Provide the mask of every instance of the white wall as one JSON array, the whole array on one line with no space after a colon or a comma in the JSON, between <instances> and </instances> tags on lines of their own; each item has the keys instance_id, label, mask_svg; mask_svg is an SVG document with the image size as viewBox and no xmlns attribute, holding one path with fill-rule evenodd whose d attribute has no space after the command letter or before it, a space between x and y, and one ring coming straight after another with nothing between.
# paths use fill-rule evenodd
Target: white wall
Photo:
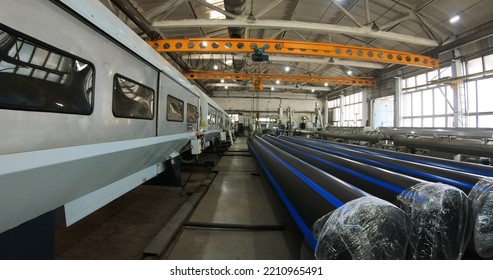
<instances>
[{"instance_id":1,"label":"white wall","mask_svg":"<svg viewBox=\"0 0 493 280\"><path fill-rule=\"evenodd\" d=\"M279 105L282 104L284 112L289 105L295 112L305 112L307 113L315 111L315 103L319 103L319 107L323 106L322 102L316 98L315 94L283 93L269 93L263 92L254 94L253 107L252 106L252 92L238 93L219 93L215 92L212 99L227 112L271 112L273 113L278 112Z\"/></svg>"}]
</instances>

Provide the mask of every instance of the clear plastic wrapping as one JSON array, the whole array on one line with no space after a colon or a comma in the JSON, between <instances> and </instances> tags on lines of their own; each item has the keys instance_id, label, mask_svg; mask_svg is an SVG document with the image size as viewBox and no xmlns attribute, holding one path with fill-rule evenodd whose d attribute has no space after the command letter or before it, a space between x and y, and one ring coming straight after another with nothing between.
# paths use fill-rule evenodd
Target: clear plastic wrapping
<instances>
[{"instance_id":1,"label":"clear plastic wrapping","mask_svg":"<svg viewBox=\"0 0 493 280\"><path fill-rule=\"evenodd\" d=\"M434 259L458 259L462 258L464 252L468 241L470 229L469 208L468 199L465 193L454 187L440 183L422 183L408 189L400 195L398 197L399 206L408 214L412 222L412 229L409 241L409 249L408 258L429 260Z\"/></svg>"},{"instance_id":2,"label":"clear plastic wrapping","mask_svg":"<svg viewBox=\"0 0 493 280\"><path fill-rule=\"evenodd\" d=\"M367 260L374 259L405 259L408 240L408 235L410 228L410 223L405 213L397 207L385 201L375 197L362 197L347 203L319 219L312 228L313 233L318 242L315 251L315 259L363 259Z\"/></svg>"},{"instance_id":3,"label":"clear plastic wrapping","mask_svg":"<svg viewBox=\"0 0 493 280\"><path fill-rule=\"evenodd\" d=\"M472 208L472 224L473 222L472 239L471 241L474 249L479 256L485 258L493 258L493 178L488 177L480 180L473 188L469 194L469 198Z\"/></svg>"}]
</instances>

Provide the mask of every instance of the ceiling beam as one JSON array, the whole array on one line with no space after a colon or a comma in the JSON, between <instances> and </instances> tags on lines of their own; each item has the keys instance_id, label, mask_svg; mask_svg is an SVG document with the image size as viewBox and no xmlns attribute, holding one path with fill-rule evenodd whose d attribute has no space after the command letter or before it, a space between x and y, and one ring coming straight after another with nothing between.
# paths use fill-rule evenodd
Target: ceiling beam
<instances>
[{"instance_id":1,"label":"ceiling beam","mask_svg":"<svg viewBox=\"0 0 493 280\"><path fill-rule=\"evenodd\" d=\"M352 14L341 5L337 2L336 1L332 1L334 5L340 9L345 15L349 17L350 20L358 26L361 27L363 26Z\"/></svg>"},{"instance_id":2,"label":"ceiling beam","mask_svg":"<svg viewBox=\"0 0 493 280\"><path fill-rule=\"evenodd\" d=\"M341 65L345 66L366 68L377 69L384 69L386 65L379 63L367 62L359 61L343 60L335 58L316 58L293 56L270 55L269 57L269 61L276 62L291 62L312 63L316 64L337 65ZM186 59L197 60L222 60L220 61L232 60L233 55L221 54L190 54L185 57ZM244 59L247 54L239 54L235 55L235 59Z\"/></svg>"},{"instance_id":3,"label":"ceiling beam","mask_svg":"<svg viewBox=\"0 0 493 280\"><path fill-rule=\"evenodd\" d=\"M193 1L201 4L205 6L226 16L234 19L238 18L238 15L231 13L207 2L203 0L191 0Z\"/></svg>"},{"instance_id":4,"label":"ceiling beam","mask_svg":"<svg viewBox=\"0 0 493 280\"><path fill-rule=\"evenodd\" d=\"M211 71L194 71L185 73L185 77L190 80L219 80L252 81L277 81L295 83L327 84L328 85L346 85L366 87L372 87L376 86L376 81L371 78L343 77L332 77L312 76L300 75L278 74L268 74L246 73L242 73Z\"/></svg>"},{"instance_id":5,"label":"ceiling beam","mask_svg":"<svg viewBox=\"0 0 493 280\"><path fill-rule=\"evenodd\" d=\"M328 87L307 86L285 85L265 85L264 83L264 91L271 91L271 88L276 89L291 89L295 90L318 91L329 91L332 89ZM252 84L230 83L208 83L207 86L212 87L219 87L238 88L252 88L255 86Z\"/></svg>"},{"instance_id":6,"label":"ceiling beam","mask_svg":"<svg viewBox=\"0 0 493 280\"><path fill-rule=\"evenodd\" d=\"M195 20L191 19L181 20L164 20L156 21L152 24L154 28L162 29L175 28L218 27L247 27L256 29L263 28L272 28L296 30L314 31L322 33L339 33L358 36L391 40L417 45L421 45L425 46L434 47L438 46L437 42L433 40L425 38L391 32L379 31L372 31L370 26L356 27L343 26L330 24L307 22L276 20L257 20L253 22L248 22L244 16L236 19L226 19L222 20L214 19L199 19Z\"/></svg>"},{"instance_id":7,"label":"ceiling beam","mask_svg":"<svg viewBox=\"0 0 493 280\"><path fill-rule=\"evenodd\" d=\"M272 2L261 10L255 14L255 17L258 18L262 17L264 14L268 12L279 4L285 0L277 0Z\"/></svg>"},{"instance_id":8,"label":"ceiling beam","mask_svg":"<svg viewBox=\"0 0 493 280\"><path fill-rule=\"evenodd\" d=\"M366 24L369 25L371 23L370 6L369 0L365 0L365 4L366 18L366 22L367 20Z\"/></svg>"},{"instance_id":9,"label":"ceiling beam","mask_svg":"<svg viewBox=\"0 0 493 280\"><path fill-rule=\"evenodd\" d=\"M393 21L386 23L386 24L379 27L381 31L382 30L388 30L393 27L407 20L408 20L413 17L411 14L407 14L407 15L403 17L399 17L399 18Z\"/></svg>"}]
</instances>

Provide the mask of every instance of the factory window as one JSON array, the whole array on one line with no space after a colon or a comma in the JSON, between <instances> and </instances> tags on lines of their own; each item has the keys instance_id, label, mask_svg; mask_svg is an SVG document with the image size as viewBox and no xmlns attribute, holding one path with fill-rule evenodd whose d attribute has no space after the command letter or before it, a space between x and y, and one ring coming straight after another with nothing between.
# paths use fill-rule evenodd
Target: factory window
<instances>
[{"instance_id":1,"label":"factory window","mask_svg":"<svg viewBox=\"0 0 493 280\"><path fill-rule=\"evenodd\" d=\"M237 122L239 121L239 114L229 114L230 117L232 121Z\"/></svg>"},{"instance_id":2,"label":"factory window","mask_svg":"<svg viewBox=\"0 0 493 280\"><path fill-rule=\"evenodd\" d=\"M43 43L27 39L24 35L5 30L0 25L0 89L0 108L8 109L80 114L89 115L93 112L94 67L88 62L69 54L65 53Z\"/></svg>"},{"instance_id":3,"label":"factory window","mask_svg":"<svg viewBox=\"0 0 493 280\"><path fill-rule=\"evenodd\" d=\"M484 57L484 67L485 69L483 70L488 71L493 70L493 54L489 55Z\"/></svg>"},{"instance_id":4,"label":"factory window","mask_svg":"<svg viewBox=\"0 0 493 280\"><path fill-rule=\"evenodd\" d=\"M149 119L153 119L154 90L121 75L115 75L113 82L113 102L112 107L114 116L124 118Z\"/></svg>"},{"instance_id":5,"label":"factory window","mask_svg":"<svg viewBox=\"0 0 493 280\"><path fill-rule=\"evenodd\" d=\"M358 92L353 94L345 96L344 111L344 118L343 123L342 121L343 126L356 127L362 126L362 92Z\"/></svg>"},{"instance_id":6,"label":"factory window","mask_svg":"<svg viewBox=\"0 0 493 280\"><path fill-rule=\"evenodd\" d=\"M467 61L467 74L469 74L469 75L478 73L483 72L483 64L482 57L481 57Z\"/></svg>"},{"instance_id":7,"label":"factory window","mask_svg":"<svg viewBox=\"0 0 493 280\"><path fill-rule=\"evenodd\" d=\"M432 82L442 78L450 77L451 73L451 67L444 67L438 71L434 70L405 79L403 85L403 102L402 115L403 119L402 126L409 127L448 127L453 125L453 92L450 86L446 86L438 84L432 84Z\"/></svg>"},{"instance_id":8,"label":"factory window","mask_svg":"<svg viewBox=\"0 0 493 280\"><path fill-rule=\"evenodd\" d=\"M209 104L208 110L208 114L207 118L208 120L208 124L216 124L216 119L217 109L214 107L210 105Z\"/></svg>"},{"instance_id":9,"label":"factory window","mask_svg":"<svg viewBox=\"0 0 493 280\"><path fill-rule=\"evenodd\" d=\"M329 118L328 123L329 126L341 126L340 123L340 98L336 98L338 99L329 100L328 103Z\"/></svg>"},{"instance_id":10,"label":"factory window","mask_svg":"<svg viewBox=\"0 0 493 280\"><path fill-rule=\"evenodd\" d=\"M197 111L197 107L188 103L187 104L187 123L196 123L197 121L198 113Z\"/></svg>"},{"instance_id":11,"label":"factory window","mask_svg":"<svg viewBox=\"0 0 493 280\"><path fill-rule=\"evenodd\" d=\"M402 122L403 126L409 126L424 127L428 126L437 127L452 127L456 125L459 127L493 127L493 110L491 106L493 102L493 96L490 91L493 87L493 77L487 71L493 70L493 55L489 55L482 57L477 57L464 62L462 66L464 68L462 72L468 75L477 74L462 83L455 85L430 83L439 79L452 78L452 69L450 66L441 68L438 72L435 70L415 76L405 78L403 85L403 99ZM457 110L458 123L454 125L454 103L460 104ZM419 88L413 87L414 83L421 85ZM454 102L454 90L458 99ZM422 85L423 80L426 76L426 84Z\"/></svg>"},{"instance_id":12,"label":"factory window","mask_svg":"<svg viewBox=\"0 0 493 280\"><path fill-rule=\"evenodd\" d=\"M170 95L168 95L167 100L167 119L168 121L179 122L183 122L184 120L184 102L181 100L174 97Z\"/></svg>"}]
</instances>

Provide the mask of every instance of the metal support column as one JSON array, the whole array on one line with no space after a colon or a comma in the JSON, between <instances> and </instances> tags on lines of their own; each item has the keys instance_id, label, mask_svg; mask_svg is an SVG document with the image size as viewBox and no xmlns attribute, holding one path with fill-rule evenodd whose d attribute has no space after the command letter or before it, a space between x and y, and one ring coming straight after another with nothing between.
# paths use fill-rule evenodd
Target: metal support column
<instances>
[{"instance_id":1,"label":"metal support column","mask_svg":"<svg viewBox=\"0 0 493 280\"><path fill-rule=\"evenodd\" d=\"M362 92L362 104L361 121L361 125L365 127L368 126L369 126L369 107L368 88L364 88Z\"/></svg>"},{"instance_id":2,"label":"metal support column","mask_svg":"<svg viewBox=\"0 0 493 280\"><path fill-rule=\"evenodd\" d=\"M402 88L402 79L401 74L402 76L402 70L399 70L398 73L399 76L395 77L395 87L394 108L394 127L401 127L402 123L401 124L402 116L402 101L403 97Z\"/></svg>"},{"instance_id":3,"label":"metal support column","mask_svg":"<svg viewBox=\"0 0 493 280\"><path fill-rule=\"evenodd\" d=\"M329 122L329 102L326 98L324 101L324 107L323 118L324 126L328 126Z\"/></svg>"},{"instance_id":4,"label":"metal support column","mask_svg":"<svg viewBox=\"0 0 493 280\"><path fill-rule=\"evenodd\" d=\"M344 124L345 118L344 120L345 103L344 94L341 94L340 97L340 117L339 115L340 125L341 127L345 126Z\"/></svg>"},{"instance_id":5,"label":"metal support column","mask_svg":"<svg viewBox=\"0 0 493 280\"><path fill-rule=\"evenodd\" d=\"M453 94L453 103L454 109L453 118L453 127L456 128L461 127L465 127L465 121L464 123L465 117L464 112L465 108L464 99L464 93L463 84L457 83L452 86ZM460 57L460 50L456 49L453 52L454 59L451 64L452 75L454 78L457 77L463 76L462 63Z\"/></svg>"}]
</instances>

